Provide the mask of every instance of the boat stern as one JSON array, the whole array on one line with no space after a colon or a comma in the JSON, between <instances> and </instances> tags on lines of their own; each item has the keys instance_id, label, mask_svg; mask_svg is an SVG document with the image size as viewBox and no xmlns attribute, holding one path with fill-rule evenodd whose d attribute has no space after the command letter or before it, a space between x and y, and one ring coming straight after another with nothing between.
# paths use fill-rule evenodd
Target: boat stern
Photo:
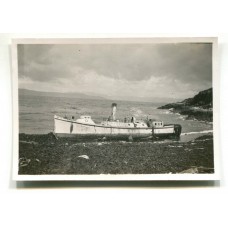
<instances>
[{"instance_id":1,"label":"boat stern","mask_svg":"<svg viewBox=\"0 0 228 228\"><path fill-rule=\"evenodd\" d=\"M177 138L179 138L181 134L182 128L183 127L179 124L174 124L174 133Z\"/></svg>"}]
</instances>

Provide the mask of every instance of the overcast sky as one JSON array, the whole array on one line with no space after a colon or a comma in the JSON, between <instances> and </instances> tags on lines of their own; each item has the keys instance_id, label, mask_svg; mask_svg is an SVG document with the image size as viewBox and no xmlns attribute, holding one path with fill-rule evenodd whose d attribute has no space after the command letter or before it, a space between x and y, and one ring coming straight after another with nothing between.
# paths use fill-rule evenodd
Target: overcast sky
<instances>
[{"instance_id":1,"label":"overcast sky","mask_svg":"<svg viewBox=\"0 0 228 228\"><path fill-rule=\"evenodd\" d=\"M78 92L88 94L94 94L103 96L118 97L141 97L146 99L151 98L161 98L168 101L171 98L179 100L190 97L202 90L212 87L212 45L205 43L181 43L177 44L73 44L63 45L58 44L52 45L34 44L18 45L19 88L22 88L41 91L58 92Z\"/></svg>"}]
</instances>

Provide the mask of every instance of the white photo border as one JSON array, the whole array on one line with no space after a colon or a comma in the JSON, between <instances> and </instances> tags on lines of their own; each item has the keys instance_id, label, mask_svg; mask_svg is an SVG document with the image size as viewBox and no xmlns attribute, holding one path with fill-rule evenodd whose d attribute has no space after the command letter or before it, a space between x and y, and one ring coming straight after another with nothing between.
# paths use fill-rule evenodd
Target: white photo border
<instances>
[{"instance_id":1,"label":"white photo border","mask_svg":"<svg viewBox=\"0 0 228 228\"><path fill-rule=\"evenodd\" d=\"M129 36L126 38L116 38L112 37L108 38L104 38L89 36L90 37L72 38L26 38L12 39L12 77L13 111L13 163L12 176L13 180L18 181L73 181L71 180L80 181L149 181L147 180L161 181L182 180L180 181L201 180L209 181L212 180L220 180L220 155L219 135L220 131L219 124L219 85L218 52L218 37L157 37L137 38ZM18 166L19 152L19 131L18 84L18 68L17 45L20 44L78 44L85 43L91 44L100 43L168 43L212 43L212 69L213 105L213 125L214 159L214 174L117 174L83 175L66 175L68 174L60 175L18 175L19 164Z\"/></svg>"}]
</instances>

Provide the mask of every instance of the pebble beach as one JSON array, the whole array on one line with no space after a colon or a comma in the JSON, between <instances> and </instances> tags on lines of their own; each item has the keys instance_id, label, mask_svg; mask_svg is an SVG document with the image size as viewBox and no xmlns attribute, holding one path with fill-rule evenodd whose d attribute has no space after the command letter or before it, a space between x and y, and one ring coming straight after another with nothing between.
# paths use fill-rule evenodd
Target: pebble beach
<instances>
[{"instance_id":1,"label":"pebble beach","mask_svg":"<svg viewBox=\"0 0 228 228\"><path fill-rule=\"evenodd\" d=\"M170 173L174 174L181 173L214 173L213 137L212 132L198 137L193 140L185 142L172 140L139 140L135 141L121 140L106 140L98 139L86 141L66 138L56 138L52 133L40 135L28 134L19 134L19 174L34 175L44 175L51 174L55 175L72 174L76 175L85 174L166 174Z\"/></svg>"}]
</instances>

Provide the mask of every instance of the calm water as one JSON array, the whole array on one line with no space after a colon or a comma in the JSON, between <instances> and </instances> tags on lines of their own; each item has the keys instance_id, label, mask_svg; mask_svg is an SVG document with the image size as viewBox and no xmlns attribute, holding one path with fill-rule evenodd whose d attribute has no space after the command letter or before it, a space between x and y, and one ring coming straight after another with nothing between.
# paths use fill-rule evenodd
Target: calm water
<instances>
[{"instance_id":1,"label":"calm water","mask_svg":"<svg viewBox=\"0 0 228 228\"><path fill-rule=\"evenodd\" d=\"M75 116L75 119L82 115L90 115L95 122L98 123L104 119L108 118L111 113L111 105L113 101L108 100L93 100L69 98L36 96L19 96L19 133L38 134L50 133L54 128L54 122L53 118L55 114L62 116ZM171 123L182 124L182 133L198 132L212 130L212 125L202 122L190 120L186 120L180 115L170 113L168 110L160 110L156 108L163 104L158 104L146 102L145 103L128 101L115 101L117 104L117 118L122 121L127 116L129 117L134 116L138 119L146 119L147 116L151 118L164 121L164 123Z\"/></svg>"}]
</instances>

